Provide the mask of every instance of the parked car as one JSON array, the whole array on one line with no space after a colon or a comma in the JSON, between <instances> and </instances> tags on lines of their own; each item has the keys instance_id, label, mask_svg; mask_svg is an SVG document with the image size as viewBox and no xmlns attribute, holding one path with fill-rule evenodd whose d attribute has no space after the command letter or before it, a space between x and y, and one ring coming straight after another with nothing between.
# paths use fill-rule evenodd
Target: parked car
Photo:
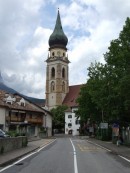
<instances>
[{"instance_id":1,"label":"parked car","mask_svg":"<svg viewBox=\"0 0 130 173\"><path fill-rule=\"evenodd\" d=\"M7 133L6 135L6 131L5 133L4 131L0 129L0 138L5 138L10 137Z\"/></svg>"}]
</instances>

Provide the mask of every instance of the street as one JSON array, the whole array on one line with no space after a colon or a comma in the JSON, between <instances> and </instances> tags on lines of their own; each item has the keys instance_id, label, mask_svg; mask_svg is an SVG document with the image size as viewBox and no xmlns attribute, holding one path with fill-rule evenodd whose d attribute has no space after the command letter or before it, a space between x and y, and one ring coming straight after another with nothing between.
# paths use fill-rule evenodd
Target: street
<instances>
[{"instance_id":1,"label":"street","mask_svg":"<svg viewBox=\"0 0 130 173\"><path fill-rule=\"evenodd\" d=\"M7 173L105 173L129 173L130 171L130 163L116 155L100 147L95 145L84 139L72 138L57 138L53 143L42 149L42 148L37 151L34 152L22 159L5 167L1 168L0 167L0 172Z\"/></svg>"}]
</instances>

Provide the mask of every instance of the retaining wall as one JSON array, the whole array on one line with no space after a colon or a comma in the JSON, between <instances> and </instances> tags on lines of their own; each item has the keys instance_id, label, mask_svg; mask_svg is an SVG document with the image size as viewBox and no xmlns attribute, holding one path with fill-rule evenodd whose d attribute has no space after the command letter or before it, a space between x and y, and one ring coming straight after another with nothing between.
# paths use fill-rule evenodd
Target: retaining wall
<instances>
[{"instance_id":1,"label":"retaining wall","mask_svg":"<svg viewBox=\"0 0 130 173\"><path fill-rule=\"evenodd\" d=\"M5 138L0 138L0 154L10 151L16 149L21 148L27 146L27 137L23 136L19 136L21 137L17 137Z\"/></svg>"}]
</instances>

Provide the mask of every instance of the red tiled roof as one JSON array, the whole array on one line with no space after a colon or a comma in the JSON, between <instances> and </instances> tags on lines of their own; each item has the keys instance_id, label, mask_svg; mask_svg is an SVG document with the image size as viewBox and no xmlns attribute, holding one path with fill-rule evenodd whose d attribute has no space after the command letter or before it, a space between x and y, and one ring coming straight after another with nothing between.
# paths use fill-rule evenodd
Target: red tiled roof
<instances>
[{"instance_id":1,"label":"red tiled roof","mask_svg":"<svg viewBox=\"0 0 130 173\"><path fill-rule=\"evenodd\" d=\"M0 107L7 107L11 109L20 110L28 111L39 112L43 113L45 110L44 110L40 107L39 106L34 104L35 103L32 103L26 99L24 98L24 100L26 100L25 106L23 106L19 105L17 101L20 100L22 100L20 99L24 97L20 97L22 96L18 94L15 94L16 101L15 101L11 104L6 103L5 98L6 98L5 93L6 95L6 92L2 90L0 90ZM14 98L14 94L8 94L13 98Z\"/></svg>"},{"instance_id":2,"label":"red tiled roof","mask_svg":"<svg viewBox=\"0 0 130 173\"><path fill-rule=\"evenodd\" d=\"M66 96L64 100L63 101L63 105L67 105L69 107L74 107L79 105L76 103L76 99L78 98L80 91L81 86L82 88L82 84L80 85L69 86L69 91Z\"/></svg>"}]
</instances>

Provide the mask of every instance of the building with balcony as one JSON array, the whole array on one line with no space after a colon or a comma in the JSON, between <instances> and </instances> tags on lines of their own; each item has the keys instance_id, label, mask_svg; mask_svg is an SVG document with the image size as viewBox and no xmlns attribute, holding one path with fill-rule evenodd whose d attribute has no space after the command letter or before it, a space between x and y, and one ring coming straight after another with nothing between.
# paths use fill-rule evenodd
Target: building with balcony
<instances>
[{"instance_id":1,"label":"building with balcony","mask_svg":"<svg viewBox=\"0 0 130 173\"><path fill-rule=\"evenodd\" d=\"M4 92L6 91L0 90L0 128L6 131L15 131L18 133L23 134L23 133L29 136L30 137L34 136L38 136L39 133L41 128L45 127L47 130L48 137L49 136L51 136L52 128L52 118L50 112L31 102L25 98L21 95L17 93L18 94L12 94Z\"/></svg>"}]
</instances>

